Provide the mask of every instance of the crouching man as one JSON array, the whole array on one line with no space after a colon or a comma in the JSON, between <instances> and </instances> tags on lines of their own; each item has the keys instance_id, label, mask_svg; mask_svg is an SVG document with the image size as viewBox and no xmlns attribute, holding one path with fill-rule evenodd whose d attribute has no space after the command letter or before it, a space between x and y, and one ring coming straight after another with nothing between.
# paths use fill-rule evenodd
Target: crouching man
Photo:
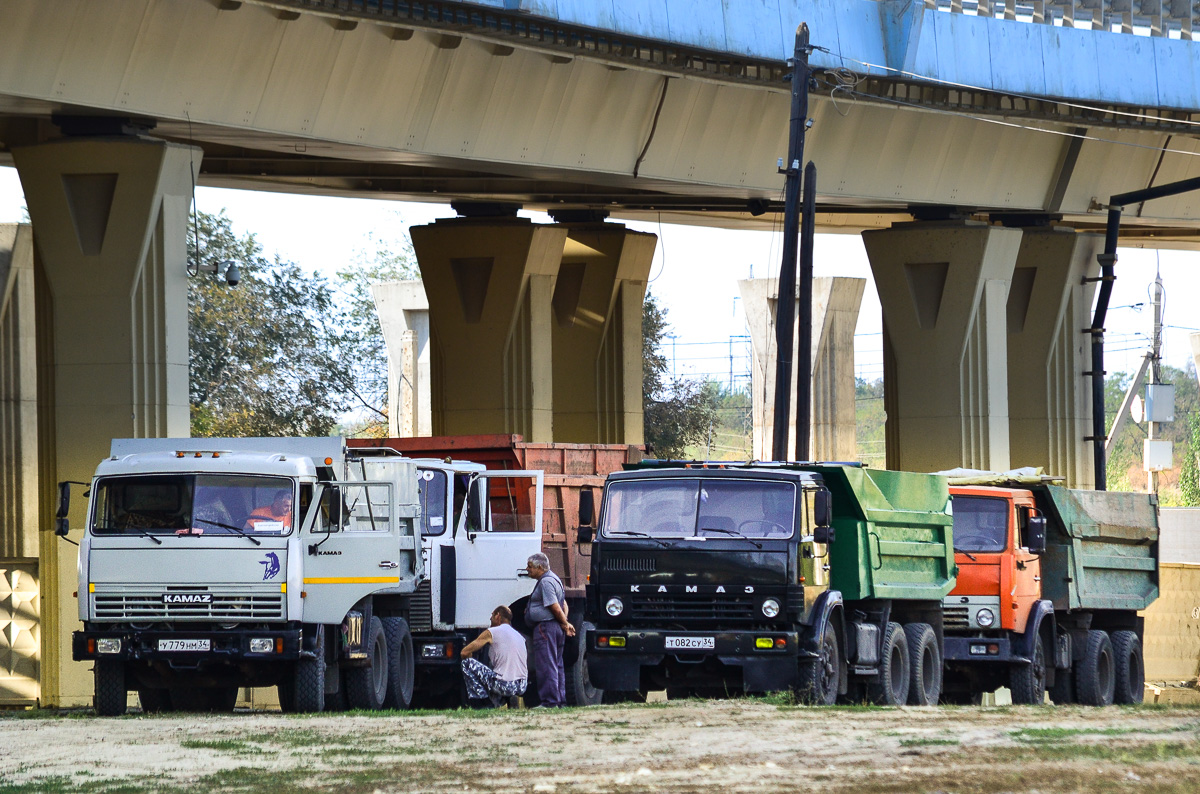
<instances>
[{"instance_id":1,"label":"crouching man","mask_svg":"<svg viewBox=\"0 0 1200 794\"><path fill-rule=\"evenodd\" d=\"M512 611L506 606L500 605L492 612L490 620L491 628L485 630L461 650L463 674L469 700L481 705L499 706L501 699L524 695L527 685L527 650L525 638L512 627ZM491 668L471 656L486 645L491 645L490 656Z\"/></svg>"}]
</instances>

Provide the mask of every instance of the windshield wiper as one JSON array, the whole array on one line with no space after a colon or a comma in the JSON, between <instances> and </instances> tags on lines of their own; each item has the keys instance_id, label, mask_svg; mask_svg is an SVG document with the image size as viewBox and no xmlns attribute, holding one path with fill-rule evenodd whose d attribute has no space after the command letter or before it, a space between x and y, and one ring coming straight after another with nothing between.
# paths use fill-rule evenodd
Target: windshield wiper
<instances>
[{"instance_id":1,"label":"windshield wiper","mask_svg":"<svg viewBox=\"0 0 1200 794\"><path fill-rule=\"evenodd\" d=\"M129 527L125 529L130 529L137 533L140 537L149 538L157 544L162 545L161 539L139 528Z\"/></svg>"},{"instance_id":2,"label":"windshield wiper","mask_svg":"<svg viewBox=\"0 0 1200 794\"><path fill-rule=\"evenodd\" d=\"M256 538L247 534L244 530L234 526L220 522L210 520L196 517L195 521L209 524L232 531L249 540L259 547L262 543Z\"/></svg>"},{"instance_id":3,"label":"windshield wiper","mask_svg":"<svg viewBox=\"0 0 1200 794\"><path fill-rule=\"evenodd\" d=\"M722 528L711 528L701 527L700 532L716 532L730 536L746 540L752 543L759 549L763 548L762 544L751 538L742 535L735 531Z\"/></svg>"},{"instance_id":4,"label":"windshield wiper","mask_svg":"<svg viewBox=\"0 0 1200 794\"><path fill-rule=\"evenodd\" d=\"M977 558L971 553L964 550L956 550L968 557L971 561L976 562Z\"/></svg>"},{"instance_id":5,"label":"windshield wiper","mask_svg":"<svg viewBox=\"0 0 1200 794\"><path fill-rule=\"evenodd\" d=\"M670 544L660 538L656 538L646 533L636 531L622 530L607 530L604 534L609 536L614 535L624 535L638 537L653 540L661 546L665 548L670 547Z\"/></svg>"}]
</instances>

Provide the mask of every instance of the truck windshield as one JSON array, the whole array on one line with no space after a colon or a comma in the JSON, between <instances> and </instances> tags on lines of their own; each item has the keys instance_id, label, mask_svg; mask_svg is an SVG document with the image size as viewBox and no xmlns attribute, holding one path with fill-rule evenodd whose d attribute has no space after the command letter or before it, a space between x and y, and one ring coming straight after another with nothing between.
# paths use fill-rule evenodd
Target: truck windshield
<instances>
[{"instance_id":1,"label":"truck windshield","mask_svg":"<svg viewBox=\"0 0 1200 794\"><path fill-rule=\"evenodd\" d=\"M952 503L953 515L953 537L956 551L980 553L994 553L1004 551L1007 545L1008 532L1009 504L1006 500L997 498L966 496L955 496Z\"/></svg>"},{"instance_id":2,"label":"truck windshield","mask_svg":"<svg viewBox=\"0 0 1200 794\"><path fill-rule=\"evenodd\" d=\"M294 521L293 482L287 478L241 475L182 474L107 478L100 480L96 486L93 532L98 535L186 534L191 535L281 535L290 533Z\"/></svg>"},{"instance_id":3,"label":"truck windshield","mask_svg":"<svg viewBox=\"0 0 1200 794\"><path fill-rule=\"evenodd\" d=\"M612 538L646 535L656 538L677 538L734 536L754 539L769 538L781 539L793 536L795 520L796 488L793 483L767 480L707 479L663 479L615 481L606 488L602 535Z\"/></svg>"}]
</instances>

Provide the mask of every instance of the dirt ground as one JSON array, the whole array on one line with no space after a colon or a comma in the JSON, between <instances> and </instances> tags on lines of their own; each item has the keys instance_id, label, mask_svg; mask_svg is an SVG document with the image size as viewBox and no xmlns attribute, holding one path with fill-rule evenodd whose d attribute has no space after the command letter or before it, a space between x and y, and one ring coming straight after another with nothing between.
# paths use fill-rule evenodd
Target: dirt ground
<instances>
[{"instance_id":1,"label":"dirt ground","mask_svg":"<svg viewBox=\"0 0 1200 794\"><path fill-rule=\"evenodd\" d=\"M721 701L692 700L581 709L362 713L304 716L244 712L231 715L141 716L99 720L89 712L0 712L0 794L17 791L154 792L281 792L304 789L351 792L477 791L492 792L772 791L810 789L825 792L935 792L1200 791L1200 707L1151 705L1100 709L1074 707L807 708L770 698Z\"/></svg>"}]
</instances>

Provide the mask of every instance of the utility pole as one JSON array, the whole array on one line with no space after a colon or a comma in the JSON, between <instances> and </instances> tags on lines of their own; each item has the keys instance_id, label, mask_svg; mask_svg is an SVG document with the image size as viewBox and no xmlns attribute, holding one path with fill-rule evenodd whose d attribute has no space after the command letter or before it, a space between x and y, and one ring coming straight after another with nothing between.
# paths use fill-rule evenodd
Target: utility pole
<instances>
[{"instance_id":1,"label":"utility pole","mask_svg":"<svg viewBox=\"0 0 1200 794\"><path fill-rule=\"evenodd\" d=\"M1153 311L1152 350L1150 358L1150 386L1161 384L1161 356L1163 309L1165 292L1160 273L1156 272L1156 277L1153 287L1152 301ZM1147 473L1147 489L1149 493L1158 493L1159 471L1150 469ZM1160 429L1159 424L1148 417L1148 440L1154 441Z\"/></svg>"},{"instance_id":2,"label":"utility pole","mask_svg":"<svg viewBox=\"0 0 1200 794\"><path fill-rule=\"evenodd\" d=\"M786 174L783 248L776 316L777 363L775 384L772 459L778 461L788 459L790 392L792 381L792 339L795 317L797 255L801 190L801 168L808 115L809 48L809 30L806 23L802 23L797 30L790 78L792 82L790 132L786 168L781 167L781 173Z\"/></svg>"},{"instance_id":3,"label":"utility pole","mask_svg":"<svg viewBox=\"0 0 1200 794\"><path fill-rule=\"evenodd\" d=\"M810 160L804 169L800 250L798 306L797 377L796 446L794 459L798 461L810 460L812 370L812 310L813 254L815 223L816 168Z\"/></svg>"}]
</instances>

